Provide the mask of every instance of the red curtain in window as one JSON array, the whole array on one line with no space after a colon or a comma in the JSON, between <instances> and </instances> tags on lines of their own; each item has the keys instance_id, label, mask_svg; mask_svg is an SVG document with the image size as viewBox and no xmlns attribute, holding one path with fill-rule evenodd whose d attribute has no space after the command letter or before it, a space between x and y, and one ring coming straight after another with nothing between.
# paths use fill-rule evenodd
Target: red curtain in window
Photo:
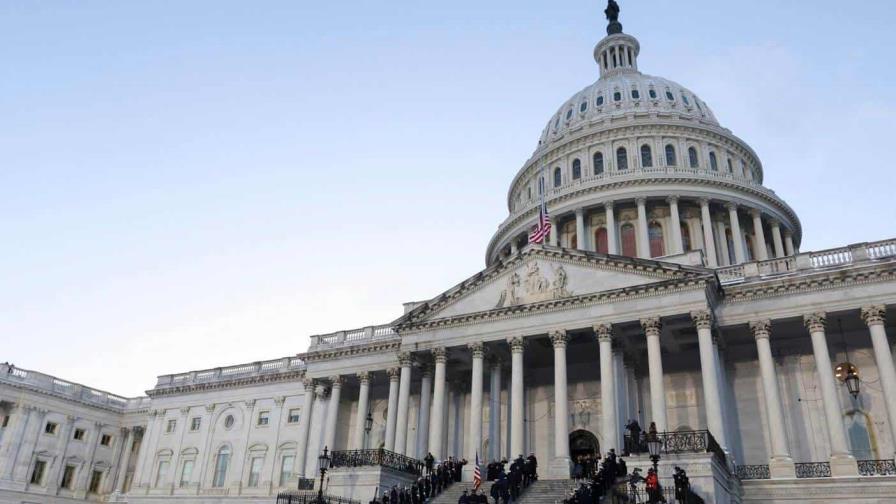
<instances>
[{"instance_id":1,"label":"red curtain in window","mask_svg":"<svg viewBox=\"0 0 896 504\"><path fill-rule=\"evenodd\" d=\"M681 234L681 240L684 253L685 252L692 250L690 239L690 234L689 227L687 223L682 221L680 224Z\"/></svg>"},{"instance_id":2,"label":"red curtain in window","mask_svg":"<svg viewBox=\"0 0 896 504\"><path fill-rule=\"evenodd\" d=\"M606 228L602 227L595 230L595 244L597 253L607 254L609 253L608 244L608 239L607 232Z\"/></svg>"},{"instance_id":3,"label":"red curtain in window","mask_svg":"<svg viewBox=\"0 0 896 504\"><path fill-rule=\"evenodd\" d=\"M648 227L648 232L650 251L651 257L657 257L665 255L663 231L662 227L657 223L653 222Z\"/></svg>"},{"instance_id":4,"label":"red curtain in window","mask_svg":"<svg viewBox=\"0 0 896 504\"><path fill-rule=\"evenodd\" d=\"M626 256L633 257L637 257L637 252L635 230L633 224L624 224L621 229L622 254Z\"/></svg>"}]
</instances>

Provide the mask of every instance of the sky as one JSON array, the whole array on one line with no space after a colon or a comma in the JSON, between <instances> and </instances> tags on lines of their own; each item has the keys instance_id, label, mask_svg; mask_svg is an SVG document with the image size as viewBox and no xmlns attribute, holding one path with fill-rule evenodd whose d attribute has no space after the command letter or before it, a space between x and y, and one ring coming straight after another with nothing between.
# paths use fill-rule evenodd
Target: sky
<instances>
[{"instance_id":1,"label":"sky","mask_svg":"<svg viewBox=\"0 0 896 504\"><path fill-rule=\"evenodd\" d=\"M381 1L158 1L150 2L5 0L0 7L0 360L127 396L143 395L158 375L282 357L306 351L310 335L388 322L400 316L402 302L430 298L483 268L486 244L507 213L506 194L510 181L535 148L540 131L564 101L599 77L591 52L606 28L601 0ZM764 164L765 183L794 208L802 221L804 252L896 236L892 162L888 162L895 122L894 2L620 0L624 30L641 40L640 70L682 83L709 104L722 124L752 146Z\"/></svg>"}]
</instances>

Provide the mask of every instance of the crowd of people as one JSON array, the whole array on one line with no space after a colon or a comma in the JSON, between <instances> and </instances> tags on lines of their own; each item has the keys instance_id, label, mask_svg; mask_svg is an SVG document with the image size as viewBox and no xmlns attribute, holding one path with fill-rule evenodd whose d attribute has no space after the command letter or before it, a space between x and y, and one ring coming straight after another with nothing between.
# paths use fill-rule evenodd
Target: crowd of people
<instances>
[{"instance_id":1,"label":"crowd of people","mask_svg":"<svg viewBox=\"0 0 896 504\"><path fill-rule=\"evenodd\" d=\"M516 502L524 489L537 480L537 472L538 462L533 452L527 458L520 454L507 468L508 462L506 458L500 461L493 461L486 466L486 481L493 481L488 494L493 498L495 504ZM468 504L460 502L458 504Z\"/></svg>"},{"instance_id":2,"label":"crowd of people","mask_svg":"<svg viewBox=\"0 0 896 504\"><path fill-rule=\"evenodd\" d=\"M564 504L599 504L604 496L613 488L626 494L626 501L633 504L643 502L651 504L667 503L658 474L653 467L649 468L646 476L641 476L641 468L635 468L629 476L627 472L625 461L611 450L600 466L599 470L590 477L580 478L579 486L571 491L570 495L564 500ZM689 479L685 471L676 465L673 472L674 494L675 503L686 504L693 504L703 501L691 493ZM643 488L643 501L641 488Z\"/></svg>"},{"instance_id":3,"label":"crowd of people","mask_svg":"<svg viewBox=\"0 0 896 504\"><path fill-rule=\"evenodd\" d=\"M390 489L384 489L379 500L375 497L369 504L423 504L438 495L454 483L461 481L462 469L467 463L467 459L457 459L450 457L444 461L437 463L430 452L423 460L423 470L417 480L411 484L403 487L394 486ZM470 501L466 504L479 504L479 501Z\"/></svg>"}]
</instances>

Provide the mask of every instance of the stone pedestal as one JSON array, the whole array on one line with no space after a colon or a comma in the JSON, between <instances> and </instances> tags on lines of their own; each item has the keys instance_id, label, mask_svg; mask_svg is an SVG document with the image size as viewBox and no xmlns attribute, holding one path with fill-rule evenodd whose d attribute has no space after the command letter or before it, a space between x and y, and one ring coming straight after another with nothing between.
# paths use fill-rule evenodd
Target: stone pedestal
<instances>
[{"instance_id":1,"label":"stone pedestal","mask_svg":"<svg viewBox=\"0 0 896 504\"><path fill-rule=\"evenodd\" d=\"M331 469L326 476L330 479L325 487L325 493L346 498L357 500L363 503L369 502L373 497L375 492L381 496L384 489L390 489L393 485L401 487L407 486L416 480L416 476L403 472L387 468L375 466L367 467L341 468Z\"/></svg>"},{"instance_id":2,"label":"stone pedestal","mask_svg":"<svg viewBox=\"0 0 896 504\"><path fill-rule=\"evenodd\" d=\"M544 469L539 468L539 472L547 472L543 477L547 479L565 479L570 478L571 474L572 460L567 457L554 457ZM539 466L543 465L539 462Z\"/></svg>"},{"instance_id":3,"label":"stone pedestal","mask_svg":"<svg viewBox=\"0 0 896 504\"><path fill-rule=\"evenodd\" d=\"M789 458L772 458L769 462L769 468L771 479L779 479L796 478L795 467L793 460Z\"/></svg>"},{"instance_id":4,"label":"stone pedestal","mask_svg":"<svg viewBox=\"0 0 896 504\"><path fill-rule=\"evenodd\" d=\"M854 477L858 476L858 467L856 459L850 455L832 455L830 459L831 477Z\"/></svg>"}]
</instances>

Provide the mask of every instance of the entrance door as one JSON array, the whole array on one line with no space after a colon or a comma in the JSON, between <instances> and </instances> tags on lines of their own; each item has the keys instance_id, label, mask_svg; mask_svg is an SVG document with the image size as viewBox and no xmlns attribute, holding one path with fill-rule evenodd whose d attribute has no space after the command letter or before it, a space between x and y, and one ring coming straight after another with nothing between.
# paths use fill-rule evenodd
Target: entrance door
<instances>
[{"instance_id":1,"label":"entrance door","mask_svg":"<svg viewBox=\"0 0 896 504\"><path fill-rule=\"evenodd\" d=\"M595 457L599 452L599 444L595 435L586 430L576 430L569 435L569 449L572 460L577 460L579 456L588 456Z\"/></svg>"}]
</instances>

